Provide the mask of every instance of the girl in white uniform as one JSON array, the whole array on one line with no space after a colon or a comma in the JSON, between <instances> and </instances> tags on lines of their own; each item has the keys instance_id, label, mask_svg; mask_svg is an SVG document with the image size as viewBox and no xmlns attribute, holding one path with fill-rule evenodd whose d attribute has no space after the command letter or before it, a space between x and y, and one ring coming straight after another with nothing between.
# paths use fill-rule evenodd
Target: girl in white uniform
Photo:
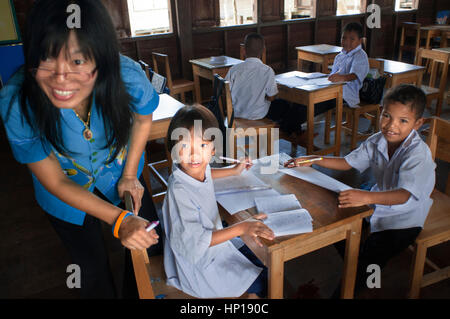
<instances>
[{"instance_id":1,"label":"girl in white uniform","mask_svg":"<svg viewBox=\"0 0 450 319\"><path fill-rule=\"evenodd\" d=\"M167 140L168 146L174 160L173 174L169 178L168 187L163 206L161 219L164 232L164 264L167 277L167 283L195 297L204 298L239 297L247 291L249 298L264 297L267 289L267 269L252 255L246 256L251 251L245 246L238 250L230 240L244 234L250 235L260 245L259 237L272 240L275 234L258 219L266 218L265 214L256 215L254 220L242 222L223 229L217 206L212 178L222 177L240 174L243 170L250 167L251 163L248 158L232 168L220 169L211 169L209 163L215 151L213 141L202 134L209 128L218 128L218 123L214 116L207 108L199 106L186 106L177 112L170 123ZM194 129L195 120L201 120L201 130ZM185 134L181 137L174 130L184 128ZM258 261L262 268L255 265Z\"/></svg>"}]
</instances>

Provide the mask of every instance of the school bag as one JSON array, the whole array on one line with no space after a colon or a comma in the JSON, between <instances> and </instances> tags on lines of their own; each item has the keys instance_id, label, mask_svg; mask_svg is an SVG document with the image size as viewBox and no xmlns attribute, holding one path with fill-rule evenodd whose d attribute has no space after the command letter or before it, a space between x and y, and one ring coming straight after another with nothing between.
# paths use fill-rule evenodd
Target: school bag
<instances>
[{"instance_id":1,"label":"school bag","mask_svg":"<svg viewBox=\"0 0 450 319\"><path fill-rule=\"evenodd\" d=\"M377 78L367 77L364 79L362 87L359 92L360 100L363 102L370 104L380 104L383 94L384 87L386 82L386 77L381 76Z\"/></svg>"}]
</instances>

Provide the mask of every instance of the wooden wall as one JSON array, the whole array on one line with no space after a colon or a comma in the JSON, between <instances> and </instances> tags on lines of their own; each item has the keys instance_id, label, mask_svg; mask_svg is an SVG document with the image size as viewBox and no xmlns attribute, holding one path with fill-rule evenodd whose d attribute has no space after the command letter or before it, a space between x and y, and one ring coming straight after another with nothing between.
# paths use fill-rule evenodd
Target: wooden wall
<instances>
[{"instance_id":1,"label":"wooden wall","mask_svg":"<svg viewBox=\"0 0 450 319\"><path fill-rule=\"evenodd\" d=\"M336 0L317 0L317 18L290 20L283 21L284 0L258 0L258 24L227 27L219 27L219 0L170 0L174 33L134 38L130 38L127 7L126 0L102 0L113 18L123 53L134 59L142 59L151 64L151 52L156 51L168 54L173 76L191 78L192 71L189 59L223 54L234 57L239 57L239 46L248 32L259 32L265 37L267 50L267 62L277 73L296 68L296 46L320 43L340 45L341 28L348 22L357 21L363 24L368 41L367 51L370 57L396 58L396 46L399 36L398 25L404 21L414 21L424 24L433 24L437 11L450 8L449 0L420 0L418 10L403 12L394 12L394 0L367 0L367 3L375 3L381 6L381 29L369 29L364 25L368 14L362 14L346 16L335 16ZM16 10L20 26L23 27L27 10L32 6L33 0L14 0Z\"/></svg>"}]
</instances>

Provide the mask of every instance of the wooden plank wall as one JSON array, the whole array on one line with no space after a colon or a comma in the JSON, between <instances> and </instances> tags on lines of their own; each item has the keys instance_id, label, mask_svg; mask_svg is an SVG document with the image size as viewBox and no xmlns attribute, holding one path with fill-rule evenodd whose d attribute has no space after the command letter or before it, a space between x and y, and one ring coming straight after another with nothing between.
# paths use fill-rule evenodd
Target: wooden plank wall
<instances>
[{"instance_id":1,"label":"wooden plank wall","mask_svg":"<svg viewBox=\"0 0 450 319\"><path fill-rule=\"evenodd\" d=\"M168 54L173 77L192 78L192 70L188 60L192 58L198 58L224 54L233 57L239 57L239 46L248 32L259 32L265 37L267 50L267 62L277 73L296 68L296 46L319 43L340 45L341 28L348 22L357 21L364 25L368 14L362 14L347 16L334 16L336 8L336 0L317 0L317 17L312 19L283 20L284 0L257 0L258 8L258 24L228 27L217 27L219 14L219 0L170 0L174 33L168 34L130 38L127 7L126 0L102 0L110 12L120 39L123 54L127 55L134 59L142 59L151 64L151 52L156 51ZM433 24L437 11L450 8L449 0L419 0L419 10L395 13L394 8L395 0L367 0L367 3L375 3L381 6L381 29L370 29L365 27L368 40L367 51L370 57L396 58L397 46L399 35L398 25L404 21L414 21L424 24ZM32 4L33 0L14 0L20 26L23 27L26 13Z\"/></svg>"}]
</instances>

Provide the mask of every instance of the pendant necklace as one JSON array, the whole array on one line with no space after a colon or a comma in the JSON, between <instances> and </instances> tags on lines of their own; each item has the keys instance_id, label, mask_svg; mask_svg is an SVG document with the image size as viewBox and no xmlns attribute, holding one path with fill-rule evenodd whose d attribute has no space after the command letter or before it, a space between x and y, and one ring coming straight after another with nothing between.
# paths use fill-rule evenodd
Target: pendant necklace
<instances>
[{"instance_id":1,"label":"pendant necklace","mask_svg":"<svg viewBox=\"0 0 450 319\"><path fill-rule=\"evenodd\" d=\"M90 118L91 114L91 111L89 111L88 116L87 122L86 122L79 116L75 110L73 110L78 119L84 124L85 128L82 134L84 138L86 141L90 141L93 137L93 134L89 127Z\"/></svg>"}]
</instances>

